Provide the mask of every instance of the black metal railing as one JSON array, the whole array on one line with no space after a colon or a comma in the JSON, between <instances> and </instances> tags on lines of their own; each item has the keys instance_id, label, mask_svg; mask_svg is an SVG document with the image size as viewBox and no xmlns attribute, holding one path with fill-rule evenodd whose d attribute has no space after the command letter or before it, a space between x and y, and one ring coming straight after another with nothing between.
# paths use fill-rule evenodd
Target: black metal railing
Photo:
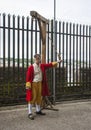
<instances>
[{"instance_id":1,"label":"black metal railing","mask_svg":"<svg viewBox=\"0 0 91 130\"><path fill-rule=\"evenodd\" d=\"M79 97L81 98L87 96L91 96L91 63L91 28L90 26L68 23L63 22L59 21L56 21L55 25L56 37L55 42L56 40L56 44L54 46L53 39L53 20L50 20L50 22L47 26L46 55L46 62L50 62L53 61L53 47L55 47L56 51L55 50L56 54L55 60L58 60L57 56L58 52L61 56L63 61L56 69L56 73L55 79L54 79L53 78L53 69L48 70L48 82L51 95L53 95L53 80L54 80L55 80L56 86L55 85L56 93L56 101L64 100L66 98L71 97ZM36 52L41 54L41 46L42 46L40 33L37 20L34 20L29 17L20 16L1 14L0 17L0 105L16 103L17 104L25 101L25 81L26 71L29 65L33 63L33 56Z\"/></svg>"}]
</instances>

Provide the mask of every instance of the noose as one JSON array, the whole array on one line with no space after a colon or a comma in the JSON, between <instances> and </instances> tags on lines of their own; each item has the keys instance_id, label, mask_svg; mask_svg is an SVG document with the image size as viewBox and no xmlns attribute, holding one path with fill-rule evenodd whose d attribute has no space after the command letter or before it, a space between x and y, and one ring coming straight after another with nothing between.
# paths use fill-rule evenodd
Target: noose
<instances>
[{"instance_id":1,"label":"noose","mask_svg":"<svg viewBox=\"0 0 91 130\"><path fill-rule=\"evenodd\" d=\"M48 37L51 41L53 48L55 48L55 51L57 55L58 59L58 60L62 60L61 54L63 53L58 53L56 48L52 41L52 40L48 35Z\"/></svg>"}]
</instances>

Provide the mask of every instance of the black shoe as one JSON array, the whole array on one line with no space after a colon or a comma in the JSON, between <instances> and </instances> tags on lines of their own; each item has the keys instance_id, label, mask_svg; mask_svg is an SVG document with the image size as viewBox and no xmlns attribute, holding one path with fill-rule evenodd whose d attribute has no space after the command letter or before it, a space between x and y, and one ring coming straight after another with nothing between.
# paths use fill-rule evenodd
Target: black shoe
<instances>
[{"instance_id":1,"label":"black shoe","mask_svg":"<svg viewBox=\"0 0 91 130\"><path fill-rule=\"evenodd\" d=\"M31 114L29 114L28 117L29 119L34 120L34 116Z\"/></svg>"},{"instance_id":2,"label":"black shoe","mask_svg":"<svg viewBox=\"0 0 91 130\"><path fill-rule=\"evenodd\" d=\"M41 111L38 112L36 112L36 114L41 115L47 115Z\"/></svg>"}]
</instances>

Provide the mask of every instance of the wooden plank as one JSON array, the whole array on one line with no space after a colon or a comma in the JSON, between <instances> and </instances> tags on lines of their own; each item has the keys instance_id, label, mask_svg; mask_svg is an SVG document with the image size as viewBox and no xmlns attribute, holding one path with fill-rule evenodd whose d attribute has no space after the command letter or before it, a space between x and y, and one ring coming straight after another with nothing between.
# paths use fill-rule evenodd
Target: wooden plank
<instances>
[{"instance_id":1,"label":"wooden plank","mask_svg":"<svg viewBox=\"0 0 91 130\"><path fill-rule=\"evenodd\" d=\"M46 63L46 24L50 23L49 22L49 20L48 20L39 14L35 11L30 11L30 15L34 18L38 20L39 27L41 36L42 44L42 63Z\"/></svg>"},{"instance_id":2,"label":"wooden plank","mask_svg":"<svg viewBox=\"0 0 91 130\"><path fill-rule=\"evenodd\" d=\"M43 22L45 22L47 25L49 22L49 20L45 18L35 11L30 11L30 14L31 16L40 20Z\"/></svg>"}]
</instances>

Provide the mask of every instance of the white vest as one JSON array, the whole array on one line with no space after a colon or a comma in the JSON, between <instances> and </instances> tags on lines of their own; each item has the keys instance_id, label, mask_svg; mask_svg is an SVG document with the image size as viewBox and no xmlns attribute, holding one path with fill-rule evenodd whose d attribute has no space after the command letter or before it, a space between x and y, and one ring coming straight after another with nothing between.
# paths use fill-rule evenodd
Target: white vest
<instances>
[{"instance_id":1,"label":"white vest","mask_svg":"<svg viewBox=\"0 0 91 130\"><path fill-rule=\"evenodd\" d=\"M34 70L34 77L33 82L37 82L42 81L42 72L40 66L39 64L39 66L35 63L33 64Z\"/></svg>"}]
</instances>

